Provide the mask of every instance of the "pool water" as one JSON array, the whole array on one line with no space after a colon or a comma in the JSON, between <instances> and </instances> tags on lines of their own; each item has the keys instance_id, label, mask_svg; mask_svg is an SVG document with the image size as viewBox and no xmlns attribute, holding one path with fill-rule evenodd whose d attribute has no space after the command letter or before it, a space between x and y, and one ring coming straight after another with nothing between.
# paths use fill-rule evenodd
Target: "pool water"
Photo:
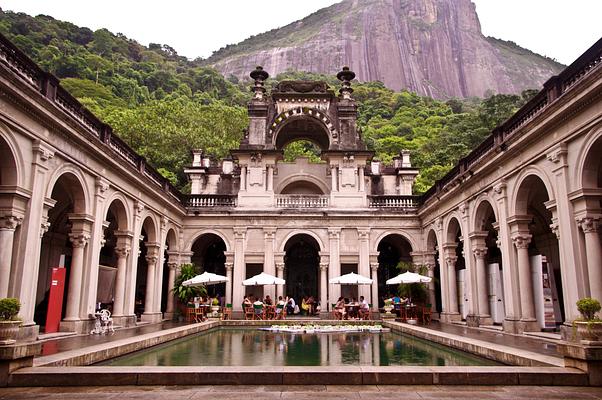
<instances>
[{"instance_id":1,"label":"pool water","mask_svg":"<svg viewBox=\"0 0 602 400\"><path fill-rule=\"evenodd\" d=\"M253 329L219 328L100 363L107 366L323 366L362 365L385 366L393 365L420 366L480 366L501 364L476 356L409 336L395 333L326 333L314 334L276 333Z\"/></svg>"}]
</instances>

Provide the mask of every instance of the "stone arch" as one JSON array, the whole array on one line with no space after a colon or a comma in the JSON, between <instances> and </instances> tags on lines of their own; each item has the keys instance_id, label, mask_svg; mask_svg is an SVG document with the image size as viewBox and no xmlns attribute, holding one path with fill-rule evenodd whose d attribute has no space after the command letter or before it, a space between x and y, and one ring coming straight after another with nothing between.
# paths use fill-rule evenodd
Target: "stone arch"
<instances>
[{"instance_id":1,"label":"stone arch","mask_svg":"<svg viewBox=\"0 0 602 400\"><path fill-rule=\"evenodd\" d=\"M158 228L157 230L158 225L155 219L153 214L147 213L143 218L142 228L146 232L147 236L144 241L147 242L159 242Z\"/></svg>"},{"instance_id":2,"label":"stone arch","mask_svg":"<svg viewBox=\"0 0 602 400\"><path fill-rule=\"evenodd\" d=\"M497 206L496 208L495 203L489 196L484 194L478 197L475 201L475 206L473 209L471 221L472 221L472 231L480 231L484 230L484 225L488 216L488 212L491 211L493 214L495 220L499 222Z\"/></svg>"},{"instance_id":3,"label":"stone arch","mask_svg":"<svg viewBox=\"0 0 602 400\"><path fill-rule=\"evenodd\" d=\"M188 242L187 242L185 247L186 251L192 251L192 247L197 240L202 236L209 233L220 237L223 241L226 247L226 252L231 252L231 246L230 242L225 235L221 232L217 230L211 229L203 229L203 230L196 232Z\"/></svg>"},{"instance_id":4,"label":"stone arch","mask_svg":"<svg viewBox=\"0 0 602 400\"><path fill-rule=\"evenodd\" d=\"M289 143L295 140L304 139L311 141L318 145L323 151L329 149L334 139L338 136L335 126L325 112L316 108L304 107L295 107L295 108L284 111L277 115L270 126L268 135L272 138L272 143L276 149L282 149ZM296 135L287 135L284 128L298 121L304 121L318 128L313 130L314 134Z\"/></svg>"},{"instance_id":5,"label":"stone arch","mask_svg":"<svg viewBox=\"0 0 602 400\"><path fill-rule=\"evenodd\" d=\"M525 215L528 202L528 197L529 191L524 182L529 179L538 178L542 182L546 189L550 201L556 198L551 181L543 169L537 166L530 166L520 171L513 187L510 206L511 207L510 216L519 215Z\"/></svg>"},{"instance_id":6,"label":"stone arch","mask_svg":"<svg viewBox=\"0 0 602 400\"><path fill-rule=\"evenodd\" d=\"M285 263L284 276L286 283L284 290L285 295L293 298L300 303L302 297L309 296L313 296L316 300L320 293L321 283L319 277L320 249L320 244L316 238L307 232L301 232L289 236L284 245L283 252L285 253L284 260Z\"/></svg>"},{"instance_id":7,"label":"stone arch","mask_svg":"<svg viewBox=\"0 0 602 400\"><path fill-rule=\"evenodd\" d=\"M435 229L431 227L432 228L429 228L427 232L426 243L426 247L427 251L437 251L437 245L439 242Z\"/></svg>"},{"instance_id":8,"label":"stone arch","mask_svg":"<svg viewBox=\"0 0 602 400\"><path fill-rule=\"evenodd\" d=\"M297 235L302 234L307 235L311 237L316 241L319 246L319 251L324 251L325 248L323 242L317 233L312 232L314 231L297 229L292 231L287 234L278 247L280 252L284 252L287 242L293 237Z\"/></svg>"},{"instance_id":9,"label":"stone arch","mask_svg":"<svg viewBox=\"0 0 602 400\"><path fill-rule=\"evenodd\" d=\"M447 243L455 243L458 234L463 237L464 233L460 221L460 217L453 213L446 218L444 232L444 236Z\"/></svg>"},{"instance_id":10,"label":"stone arch","mask_svg":"<svg viewBox=\"0 0 602 400\"><path fill-rule=\"evenodd\" d=\"M58 181L61 180L66 180L68 184L76 190L70 194L74 203L74 208L73 212L83 214L90 210L90 196L84 173L78 167L73 164L65 164L53 172L48 182L46 193L47 193L47 198L52 198L53 192Z\"/></svg>"},{"instance_id":11,"label":"stone arch","mask_svg":"<svg viewBox=\"0 0 602 400\"><path fill-rule=\"evenodd\" d=\"M175 228L170 226L168 229L166 236L166 242L169 251L174 251L179 248L178 245L178 236L176 232Z\"/></svg>"},{"instance_id":12,"label":"stone arch","mask_svg":"<svg viewBox=\"0 0 602 400\"><path fill-rule=\"evenodd\" d=\"M6 126L0 123L0 154L4 155L0 159L0 185L17 186L24 187L24 181L23 171L25 170L22 155L16 142L13 136Z\"/></svg>"},{"instance_id":13,"label":"stone arch","mask_svg":"<svg viewBox=\"0 0 602 400\"><path fill-rule=\"evenodd\" d=\"M597 188L602 187L600 180L602 175L602 162L599 155L602 154L602 124L599 125L590 130L584 143L580 148L577 157L574 179L573 181L577 183L577 188Z\"/></svg>"},{"instance_id":14,"label":"stone arch","mask_svg":"<svg viewBox=\"0 0 602 400\"><path fill-rule=\"evenodd\" d=\"M105 202L106 205L104 213L105 219L111 207L115 204L116 205L115 210L116 208L119 230L123 231L130 230L131 224L131 217L130 210L128 206L128 202L126 197L122 193L118 192L114 192Z\"/></svg>"},{"instance_id":15,"label":"stone arch","mask_svg":"<svg viewBox=\"0 0 602 400\"><path fill-rule=\"evenodd\" d=\"M289 176L282 180L278 185L275 192L279 194L285 189L291 185L300 182L308 182L314 185L324 194L329 193L329 189L326 183L317 177L309 174L303 173L297 173Z\"/></svg>"},{"instance_id":16,"label":"stone arch","mask_svg":"<svg viewBox=\"0 0 602 400\"><path fill-rule=\"evenodd\" d=\"M399 235L410 244L412 251L417 251L418 247L412 236L401 230L387 230L379 235L374 242L372 248L372 252L377 252L378 247L381 241L385 238L390 235Z\"/></svg>"}]
</instances>

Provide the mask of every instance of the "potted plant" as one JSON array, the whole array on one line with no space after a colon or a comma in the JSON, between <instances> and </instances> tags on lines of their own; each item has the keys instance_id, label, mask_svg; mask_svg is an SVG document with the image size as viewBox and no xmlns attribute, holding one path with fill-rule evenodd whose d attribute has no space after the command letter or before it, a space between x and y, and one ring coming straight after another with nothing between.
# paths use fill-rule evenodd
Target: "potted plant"
<instances>
[{"instance_id":1,"label":"potted plant","mask_svg":"<svg viewBox=\"0 0 602 400\"><path fill-rule=\"evenodd\" d=\"M202 296L206 296L207 292L205 286L184 286L183 282L192 278L199 274L194 264L182 264L180 267L180 274L175 279L173 291L175 296L184 307L195 297Z\"/></svg>"},{"instance_id":2,"label":"potted plant","mask_svg":"<svg viewBox=\"0 0 602 400\"><path fill-rule=\"evenodd\" d=\"M573 322L578 334L582 341L597 342L602 340L602 320L595 315L602 309L600 302L596 299L590 298L584 298L577 301L577 308L582 317L577 319Z\"/></svg>"},{"instance_id":3,"label":"potted plant","mask_svg":"<svg viewBox=\"0 0 602 400\"><path fill-rule=\"evenodd\" d=\"M0 345L9 345L15 343L15 339L18 333L21 322L20 318L17 317L21 306L19 300L15 298L4 298L0 300Z\"/></svg>"},{"instance_id":4,"label":"potted plant","mask_svg":"<svg viewBox=\"0 0 602 400\"><path fill-rule=\"evenodd\" d=\"M214 313L218 313L220 309L219 304L219 302L217 298L213 298L212 301L211 307L211 311Z\"/></svg>"},{"instance_id":5,"label":"potted plant","mask_svg":"<svg viewBox=\"0 0 602 400\"><path fill-rule=\"evenodd\" d=\"M383 316L383 318L393 318L396 316L390 312L394 309L393 302L394 301L390 298L384 300L384 307L385 313Z\"/></svg>"}]
</instances>

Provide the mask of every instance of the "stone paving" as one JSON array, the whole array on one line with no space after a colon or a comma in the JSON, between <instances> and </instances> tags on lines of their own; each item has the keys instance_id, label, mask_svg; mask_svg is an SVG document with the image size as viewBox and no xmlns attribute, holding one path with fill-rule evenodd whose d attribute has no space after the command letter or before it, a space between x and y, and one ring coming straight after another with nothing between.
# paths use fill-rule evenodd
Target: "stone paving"
<instances>
[{"instance_id":1,"label":"stone paving","mask_svg":"<svg viewBox=\"0 0 602 400\"><path fill-rule=\"evenodd\" d=\"M321 385L303 386L229 386L189 386L103 387L19 388L10 388L0 389L0 399L34 399L38 400L55 399L67 400L76 399L114 399L125 400L130 399L159 400L214 400L218 398L222 400L249 398L254 399L293 399L297 400L350 399L520 399L530 400L543 399L549 400L556 399L570 400L593 399L602 399L602 388L578 387L518 386L325 386Z\"/></svg>"}]
</instances>

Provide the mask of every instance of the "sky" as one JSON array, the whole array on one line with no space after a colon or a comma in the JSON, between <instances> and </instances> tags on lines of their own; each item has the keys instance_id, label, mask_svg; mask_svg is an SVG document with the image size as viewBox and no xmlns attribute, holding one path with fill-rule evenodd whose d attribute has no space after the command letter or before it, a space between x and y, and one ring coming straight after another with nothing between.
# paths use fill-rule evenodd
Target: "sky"
<instances>
[{"instance_id":1,"label":"sky","mask_svg":"<svg viewBox=\"0 0 602 400\"><path fill-rule=\"evenodd\" d=\"M283 26L340 0L263 0L259 2L248 0L169 0L105 0L101 1L71 0L0 0L0 7L4 10L20 11L31 15L44 14L93 29L106 28L115 33L119 32L147 46L150 42L170 45L180 54L189 58L206 57L225 45L239 42L252 35ZM602 0L474 0L484 35L513 41L521 46L540 54L553 58L564 64L569 64L602 37Z\"/></svg>"}]
</instances>

